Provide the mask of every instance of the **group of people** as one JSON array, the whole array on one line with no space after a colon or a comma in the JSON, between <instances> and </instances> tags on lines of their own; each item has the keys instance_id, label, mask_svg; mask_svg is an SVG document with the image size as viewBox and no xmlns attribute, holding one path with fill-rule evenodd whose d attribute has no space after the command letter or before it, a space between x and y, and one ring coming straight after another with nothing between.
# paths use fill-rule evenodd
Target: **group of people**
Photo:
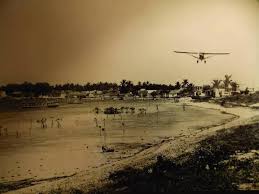
<instances>
[{"instance_id":1,"label":"group of people","mask_svg":"<svg viewBox=\"0 0 259 194\"><path fill-rule=\"evenodd\" d=\"M8 129L6 127L0 126L0 136L8 136ZM3 129L3 134L2 132Z\"/></svg>"},{"instance_id":2,"label":"group of people","mask_svg":"<svg viewBox=\"0 0 259 194\"><path fill-rule=\"evenodd\" d=\"M58 118L54 120L54 118L51 118L51 128L55 127L54 126L55 121L56 123L58 128L61 128L61 123L62 119L60 118ZM37 122L41 124L41 128L47 128L48 127L47 122L47 118L45 117L44 116L41 120L37 120Z\"/></svg>"}]
</instances>

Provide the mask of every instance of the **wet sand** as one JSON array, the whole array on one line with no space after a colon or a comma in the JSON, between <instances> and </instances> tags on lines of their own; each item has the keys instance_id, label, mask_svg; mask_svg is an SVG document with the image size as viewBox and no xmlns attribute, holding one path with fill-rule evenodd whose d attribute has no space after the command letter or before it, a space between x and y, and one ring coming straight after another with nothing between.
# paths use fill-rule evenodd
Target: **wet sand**
<instances>
[{"instance_id":1,"label":"wet sand","mask_svg":"<svg viewBox=\"0 0 259 194\"><path fill-rule=\"evenodd\" d=\"M226 123L233 120L234 116L230 114L222 114L219 110L211 109L200 103L198 108L196 104L191 104L184 111L181 105L170 102L124 102L102 103L96 103L68 106L62 108L45 110L27 111L16 113L1 113L0 118L2 125L10 124L8 137L1 136L0 153L1 164L5 164L1 168L1 183L9 184L13 184L25 179L34 184L45 182L35 187L36 191L47 191L59 187L64 187L64 180L71 184L65 184L69 187L82 185L87 182L86 186L95 180L87 181L91 174L95 172L95 177L101 177L110 171L119 166L123 166L133 160L141 162L139 159L159 153L167 147L172 139L176 141L182 142L182 138L187 138L203 131L208 128ZM147 114L123 114L122 117L118 115L109 115L108 117L102 113L96 114L92 110L97 106L103 108L111 105L116 106L133 106L137 108L147 108ZM31 135L28 131L31 125L30 121L39 119L46 116L54 118L62 117L62 127L58 128L54 126L43 129L36 122L32 125ZM106 137L100 134L100 129L95 124L94 117L101 122L105 118ZM14 124L16 119L20 121L22 117L24 122L20 128L21 136L17 138L15 135L16 129ZM105 144L114 147L115 153L102 153L101 146ZM72 176L72 177L53 182L53 177L62 177L64 176ZM18 191L23 193L30 192L29 188ZM121 121L125 122L125 128L123 131ZM159 104L159 110L157 113L156 106L157 103ZM46 180L52 180L51 184L47 183Z\"/></svg>"}]
</instances>

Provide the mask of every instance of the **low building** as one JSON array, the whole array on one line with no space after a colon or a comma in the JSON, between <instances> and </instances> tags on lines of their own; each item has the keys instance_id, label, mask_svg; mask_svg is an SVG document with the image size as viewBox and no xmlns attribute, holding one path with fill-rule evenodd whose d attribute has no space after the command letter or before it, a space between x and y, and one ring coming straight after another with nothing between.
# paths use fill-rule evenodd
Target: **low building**
<instances>
[{"instance_id":1,"label":"low building","mask_svg":"<svg viewBox=\"0 0 259 194\"><path fill-rule=\"evenodd\" d=\"M110 89L110 90L103 92L103 99L106 99L108 100L111 99L109 100L114 99L119 99L120 92L117 90Z\"/></svg>"},{"instance_id":2,"label":"low building","mask_svg":"<svg viewBox=\"0 0 259 194\"><path fill-rule=\"evenodd\" d=\"M148 96L147 95L148 93L146 89L140 89L138 92L140 98L144 98Z\"/></svg>"},{"instance_id":3,"label":"low building","mask_svg":"<svg viewBox=\"0 0 259 194\"><path fill-rule=\"evenodd\" d=\"M147 95L146 98L151 99L155 98L155 96L158 96L158 93L157 90L147 90ZM154 94L155 94L155 95ZM154 95L154 96L153 95Z\"/></svg>"},{"instance_id":4,"label":"low building","mask_svg":"<svg viewBox=\"0 0 259 194\"><path fill-rule=\"evenodd\" d=\"M171 90L168 94L169 99L170 98L174 98L178 97L181 91L181 89L174 89L176 90Z\"/></svg>"},{"instance_id":5,"label":"low building","mask_svg":"<svg viewBox=\"0 0 259 194\"><path fill-rule=\"evenodd\" d=\"M203 92L203 86L195 86L194 89L193 95L196 96L205 96L205 94Z\"/></svg>"},{"instance_id":6,"label":"low building","mask_svg":"<svg viewBox=\"0 0 259 194\"><path fill-rule=\"evenodd\" d=\"M16 92L13 92L9 95L12 97L16 98L20 98L24 97L24 96L23 92L19 91L14 91Z\"/></svg>"},{"instance_id":7,"label":"low building","mask_svg":"<svg viewBox=\"0 0 259 194\"><path fill-rule=\"evenodd\" d=\"M133 92L131 92L124 94L123 99L124 100L133 100L134 98L133 94L131 93Z\"/></svg>"}]
</instances>

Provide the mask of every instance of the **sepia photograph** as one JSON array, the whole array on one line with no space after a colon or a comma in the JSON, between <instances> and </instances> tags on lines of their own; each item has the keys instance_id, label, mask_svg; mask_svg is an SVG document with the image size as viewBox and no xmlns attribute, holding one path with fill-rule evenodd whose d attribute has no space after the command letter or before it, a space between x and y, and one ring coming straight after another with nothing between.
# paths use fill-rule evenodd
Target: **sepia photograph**
<instances>
[{"instance_id":1,"label":"sepia photograph","mask_svg":"<svg viewBox=\"0 0 259 194\"><path fill-rule=\"evenodd\" d=\"M0 0L0 193L13 194L84 194L139 193L213 192L259 192L259 10L259 0L84 0Z\"/></svg>"}]
</instances>

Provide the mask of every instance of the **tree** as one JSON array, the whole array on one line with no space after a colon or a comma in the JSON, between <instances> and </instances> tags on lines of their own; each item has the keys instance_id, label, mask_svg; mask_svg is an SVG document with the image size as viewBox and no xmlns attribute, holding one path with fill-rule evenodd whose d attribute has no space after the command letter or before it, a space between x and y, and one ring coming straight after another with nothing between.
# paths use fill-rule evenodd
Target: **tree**
<instances>
[{"instance_id":1,"label":"tree","mask_svg":"<svg viewBox=\"0 0 259 194\"><path fill-rule=\"evenodd\" d=\"M175 88L176 89L180 89L181 87L181 85L179 81L177 83L176 81Z\"/></svg>"},{"instance_id":2,"label":"tree","mask_svg":"<svg viewBox=\"0 0 259 194\"><path fill-rule=\"evenodd\" d=\"M123 94L133 91L133 86L134 86L132 82L130 81L126 81L125 79L121 81L120 86L120 93L124 93Z\"/></svg>"},{"instance_id":3,"label":"tree","mask_svg":"<svg viewBox=\"0 0 259 194\"><path fill-rule=\"evenodd\" d=\"M189 83L188 79L183 79L182 86L182 88L186 88L187 87Z\"/></svg>"},{"instance_id":4,"label":"tree","mask_svg":"<svg viewBox=\"0 0 259 194\"><path fill-rule=\"evenodd\" d=\"M34 92L36 96L43 95L45 95L50 94L53 89L52 86L51 87L48 83L42 82L44 83L36 83L35 86L35 90Z\"/></svg>"},{"instance_id":5,"label":"tree","mask_svg":"<svg viewBox=\"0 0 259 194\"><path fill-rule=\"evenodd\" d=\"M232 81L231 79L232 75L225 75L225 80L223 82L225 90L228 91L229 90L229 86Z\"/></svg>"},{"instance_id":6,"label":"tree","mask_svg":"<svg viewBox=\"0 0 259 194\"><path fill-rule=\"evenodd\" d=\"M203 88L203 92L207 90L210 90L211 88L211 86L209 85L204 85Z\"/></svg>"},{"instance_id":7,"label":"tree","mask_svg":"<svg viewBox=\"0 0 259 194\"><path fill-rule=\"evenodd\" d=\"M193 94L194 92L194 86L191 82L190 85L189 83L186 89L189 94Z\"/></svg>"},{"instance_id":8,"label":"tree","mask_svg":"<svg viewBox=\"0 0 259 194\"><path fill-rule=\"evenodd\" d=\"M213 80L212 84L212 88L214 88L219 89L221 81L222 80Z\"/></svg>"},{"instance_id":9,"label":"tree","mask_svg":"<svg viewBox=\"0 0 259 194\"><path fill-rule=\"evenodd\" d=\"M230 83L232 90L233 91L237 91L238 87L238 86L237 82L234 82L234 81Z\"/></svg>"},{"instance_id":10,"label":"tree","mask_svg":"<svg viewBox=\"0 0 259 194\"><path fill-rule=\"evenodd\" d=\"M151 93L152 98L153 96L153 101L157 95L158 95L156 91L154 91L152 92Z\"/></svg>"}]
</instances>

